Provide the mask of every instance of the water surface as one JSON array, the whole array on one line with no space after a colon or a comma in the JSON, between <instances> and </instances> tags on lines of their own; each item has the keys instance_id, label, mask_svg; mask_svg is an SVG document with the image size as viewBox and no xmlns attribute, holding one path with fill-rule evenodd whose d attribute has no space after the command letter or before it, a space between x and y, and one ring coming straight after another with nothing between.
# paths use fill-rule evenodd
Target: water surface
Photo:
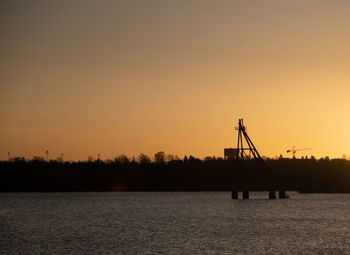
<instances>
[{"instance_id":1,"label":"water surface","mask_svg":"<svg viewBox=\"0 0 350 255\"><path fill-rule=\"evenodd\" d=\"M304 194L292 193L289 200L267 200L267 193L253 193L250 200L231 200L228 192L181 193L177 192L143 193L0 193L0 254L177 254L350 254L350 194Z\"/></svg>"}]
</instances>

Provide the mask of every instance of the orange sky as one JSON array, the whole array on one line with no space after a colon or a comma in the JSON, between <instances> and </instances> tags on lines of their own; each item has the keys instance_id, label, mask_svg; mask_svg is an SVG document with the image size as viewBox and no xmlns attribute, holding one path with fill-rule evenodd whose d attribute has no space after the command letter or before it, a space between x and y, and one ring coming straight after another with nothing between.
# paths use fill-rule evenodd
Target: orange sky
<instances>
[{"instance_id":1,"label":"orange sky","mask_svg":"<svg viewBox=\"0 0 350 255\"><path fill-rule=\"evenodd\" d=\"M350 46L350 1L342 1L160 1L0 1L0 120L0 159L7 159L8 151L13 156L43 156L47 149L52 159L63 153L70 160L86 160L89 155L111 158L119 154L136 155L142 152L151 156L159 150L181 156L191 154L200 157L210 155L223 156L223 148L235 146L237 133L232 129L240 117L244 118L248 131L260 154L273 157L282 154L287 157L286 150L294 145L298 148L311 147L315 149L297 155L341 157L345 153L350 156Z\"/></svg>"}]
</instances>

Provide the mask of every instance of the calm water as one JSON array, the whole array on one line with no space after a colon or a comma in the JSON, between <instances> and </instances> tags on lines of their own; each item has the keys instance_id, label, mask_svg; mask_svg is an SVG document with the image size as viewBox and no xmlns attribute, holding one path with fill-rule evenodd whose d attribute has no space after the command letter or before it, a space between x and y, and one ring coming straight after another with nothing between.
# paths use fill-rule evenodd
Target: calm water
<instances>
[{"instance_id":1,"label":"calm water","mask_svg":"<svg viewBox=\"0 0 350 255\"><path fill-rule=\"evenodd\" d=\"M350 254L350 194L304 194L292 193L290 200L266 200L266 193L256 193L251 196L256 199L232 201L229 193L225 192L212 193L38 193L0 194L0 254L170 254Z\"/></svg>"}]
</instances>

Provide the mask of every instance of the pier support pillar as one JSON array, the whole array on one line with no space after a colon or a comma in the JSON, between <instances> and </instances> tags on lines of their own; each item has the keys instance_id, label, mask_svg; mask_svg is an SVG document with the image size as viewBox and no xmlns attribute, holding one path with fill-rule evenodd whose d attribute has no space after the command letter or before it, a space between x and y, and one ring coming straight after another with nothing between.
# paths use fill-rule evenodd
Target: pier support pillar
<instances>
[{"instance_id":1,"label":"pier support pillar","mask_svg":"<svg viewBox=\"0 0 350 255\"><path fill-rule=\"evenodd\" d=\"M249 199L249 191L243 191L243 199Z\"/></svg>"},{"instance_id":2,"label":"pier support pillar","mask_svg":"<svg viewBox=\"0 0 350 255\"><path fill-rule=\"evenodd\" d=\"M276 199L276 195L275 191L269 191L269 199Z\"/></svg>"},{"instance_id":3,"label":"pier support pillar","mask_svg":"<svg viewBox=\"0 0 350 255\"><path fill-rule=\"evenodd\" d=\"M281 190L279 192L279 199L284 199L288 198L288 197L286 193L286 192L287 191Z\"/></svg>"},{"instance_id":4,"label":"pier support pillar","mask_svg":"<svg viewBox=\"0 0 350 255\"><path fill-rule=\"evenodd\" d=\"M232 191L232 196L231 194L232 199L238 199L238 191Z\"/></svg>"}]
</instances>

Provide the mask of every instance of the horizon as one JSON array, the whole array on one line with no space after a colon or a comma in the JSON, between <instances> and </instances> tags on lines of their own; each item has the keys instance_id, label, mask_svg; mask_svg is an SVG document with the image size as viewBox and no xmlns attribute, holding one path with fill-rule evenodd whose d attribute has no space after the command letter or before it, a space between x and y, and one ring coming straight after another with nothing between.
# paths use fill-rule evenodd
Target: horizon
<instances>
[{"instance_id":1,"label":"horizon","mask_svg":"<svg viewBox=\"0 0 350 255\"><path fill-rule=\"evenodd\" d=\"M94 155L89 155L84 159L73 160L71 159L65 159L64 154L59 155L49 155L46 160L46 153L43 155L34 155L31 157L25 157L21 155L11 156L5 160L0 160L0 161L4 162L9 161L13 162L17 160L34 161L36 160L49 162L53 161L58 162L94 162L99 161L107 163L111 161L119 160L118 158L126 156L128 160L138 162L140 161L140 156L144 156L149 158L150 162L154 163L156 162L155 155L158 153L164 153L165 158L165 162L169 162L174 160L178 160L182 161L186 158L188 159L191 157L198 159L202 161L209 160L233 160L231 159L227 159L223 156L212 155L208 155L203 157L199 157L195 155L190 154L181 156L177 155L169 154L163 151L158 151L152 154L140 153L136 155L132 155L118 154L113 157L109 158L102 158L100 154ZM291 153L285 156L281 154L272 157L261 155L262 159L266 160L291 159L297 159L306 160L310 159L319 160L345 160L350 161L350 156L345 154L340 157L331 157L327 156L318 158L311 154L311 156L305 155L296 155L294 158Z\"/></svg>"},{"instance_id":2,"label":"horizon","mask_svg":"<svg viewBox=\"0 0 350 255\"><path fill-rule=\"evenodd\" d=\"M314 148L297 154L297 158L308 156L337 158L350 157L350 121L347 117L350 107L350 73L350 35L348 31L350 2L306 1L282 2L278 1L258 2L225 1L219 2L193 0L189 1L80 1L62 1L4 1L0 2L2 39L0 43L1 54L0 63L0 160L7 160L9 151L12 157L44 156L47 149L54 159L64 153L64 160L87 160L89 154L96 158L99 153L102 159L111 159L118 155L137 156L141 153L151 156L159 150L177 156L192 155L201 159L207 156L223 157L224 148L236 148L238 118L243 118L248 128L248 133L260 154L272 158L281 155L288 158L287 149Z\"/></svg>"}]
</instances>

